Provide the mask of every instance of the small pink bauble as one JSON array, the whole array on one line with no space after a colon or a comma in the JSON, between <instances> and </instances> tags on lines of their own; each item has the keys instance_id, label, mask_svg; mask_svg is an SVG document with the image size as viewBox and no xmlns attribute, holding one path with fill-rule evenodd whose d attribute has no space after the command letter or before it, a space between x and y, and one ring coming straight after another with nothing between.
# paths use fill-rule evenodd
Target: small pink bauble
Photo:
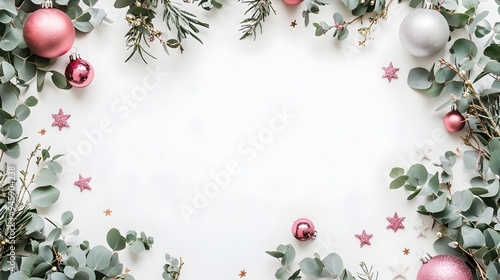
<instances>
[{"instance_id":1,"label":"small pink bauble","mask_svg":"<svg viewBox=\"0 0 500 280\"><path fill-rule=\"evenodd\" d=\"M73 44L75 39L75 29L71 20L65 13L57 9L49 8L41 8L29 15L25 23L24 22L23 33L24 39L29 49L37 55L47 58L55 58L60 56L69 51Z\"/></svg>"},{"instance_id":2,"label":"small pink bauble","mask_svg":"<svg viewBox=\"0 0 500 280\"><path fill-rule=\"evenodd\" d=\"M69 84L76 88L80 88L85 87L91 83L94 77L94 70L92 66L89 62L85 60L80 58L81 57L77 54L74 53L70 55L70 61L65 70L65 76Z\"/></svg>"},{"instance_id":3,"label":"small pink bauble","mask_svg":"<svg viewBox=\"0 0 500 280\"><path fill-rule=\"evenodd\" d=\"M452 110L445 115L443 119L444 125L449 132L457 132L463 129L465 125L465 119L461 113L457 110Z\"/></svg>"},{"instance_id":4,"label":"small pink bauble","mask_svg":"<svg viewBox=\"0 0 500 280\"><path fill-rule=\"evenodd\" d=\"M308 219L304 218L300 218L293 223L292 228L292 233L295 238L301 241L306 241L312 239L316 234L315 227L312 221Z\"/></svg>"},{"instance_id":5,"label":"small pink bauble","mask_svg":"<svg viewBox=\"0 0 500 280\"><path fill-rule=\"evenodd\" d=\"M440 255L433 257L427 254L422 257L423 264L419 271L417 276L417 280L471 280L473 279L471 270L469 268L462 260L457 257L450 255Z\"/></svg>"},{"instance_id":6,"label":"small pink bauble","mask_svg":"<svg viewBox=\"0 0 500 280\"><path fill-rule=\"evenodd\" d=\"M297 5L303 1L304 0L282 0L285 4L290 5Z\"/></svg>"}]
</instances>

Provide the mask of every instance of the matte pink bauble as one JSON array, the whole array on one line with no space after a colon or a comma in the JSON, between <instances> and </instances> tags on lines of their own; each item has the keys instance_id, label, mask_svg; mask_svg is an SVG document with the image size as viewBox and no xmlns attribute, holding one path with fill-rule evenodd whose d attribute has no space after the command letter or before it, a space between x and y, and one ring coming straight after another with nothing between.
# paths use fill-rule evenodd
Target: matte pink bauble
<instances>
[{"instance_id":1,"label":"matte pink bauble","mask_svg":"<svg viewBox=\"0 0 500 280\"><path fill-rule=\"evenodd\" d=\"M292 228L292 235L297 239L301 241L306 241L312 239L316 234L315 227L312 221L308 219L304 218L300 218L293 223Z\"/></svg>"},{"instance_id":2,"label":"matte pink bauble","mask_svg":"<svg viewBox=\"0 0 500 280\"><path fill-rule=\"evenodd\" d=\"M427 254L422 257L423 264L419 271L417 276L417 280L471 280L473 279L471 270L469 268L462 260L457 257L450 255L440 255L433 257Z\"/></svg>"},{"instance_id":3,"label":"matte pink bauble","mask_svg":"<svg viewBox=\"0 0 500 280\"><path fill-rule=\"evenodd\" d=\"M75 29L70 18L63 12L57 9L49 8L41 8L31 14L24 23L23 32L24 39L29 49L37 55L47 58L56 58L68 52L74 43L75 37Z\"/></svg>"},{"instance_id":4,"label":"matte pink bauble","mask_svg":"<svg viewBox=\"0 0 500 280\"><path fill-rule=\"evenodd\" d=\"M80 88L88 86L92 81L94 77L94 70L92 66L89 62L85 60L80 58L79 54L70 54L70 61L67 66L65 70L65 76L69 84L76 88Z\"/></svg>"},{"instance_id":5,"label":"matte pink bauble","mask_svg":"<svg viewBox=\"0 0 500 280\"><path fill-rule=\"evenodd\" d=\"M444 125L449 132L457 132L463 129L465 125L465 119L461 113L457 110L452 110L445 115L443 120L444 124Z\"/></svg>"},{"instance_id":6,"label":"matte pink bauble","mask_svg":"<svg viewBox=\"0 0 500 280\"><path fill-rule=\"evenodd\" d=\"M304 0L282 0L285 4L290 5L297 5L303 1Z\"/></svg>"}]
</instances>

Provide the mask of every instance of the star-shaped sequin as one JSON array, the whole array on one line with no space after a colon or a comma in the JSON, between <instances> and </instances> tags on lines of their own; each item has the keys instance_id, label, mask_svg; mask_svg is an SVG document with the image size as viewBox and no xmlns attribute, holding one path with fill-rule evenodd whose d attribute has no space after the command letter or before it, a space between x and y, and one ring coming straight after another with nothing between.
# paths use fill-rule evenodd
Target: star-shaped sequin
<instances>
[{"instance_id":1,"label":"star-shaped sequin","mask_svg":"<svg viewBox=\"0 0 500 280\"><path fill-rule=\"evenodd\" d=\"M90 188L89 183L91 179L91 177L85 178L81 175L79 175L79 180L74 182L75 185L79 187L81 192L86 189L91 190L91 186Z\"/></svg>"},{"instance_id":2,"label":"star-shaped sequin","mask_svg":"<svg viewBox=\"0 0 500 280\"><path fill-rule=\"evenodd\" d=\"M363 229L362 234L355 234L355 237L359 239L360 241L360 247L363 247L365 245L371 245L370 239L373 237L373 234L367 234L365 230L364 231Z\"/></svg>"},{"instance_id":3,"label":"star-shaped sequin","mask_svg":"<svg viewBox=\"0 0 500 280\"><path fill-rule=\"evenodd\" d=\"M111 216L111 214L112 210L108 209L107 209L102 212L106 215L104 216Z\"/></svg>"},{"instance_id":4,"label":"star-shaped sequin","mask_svg":"<svg viewBox=\"0 0 500 280\"><path fill-rule=\"evenodd\" d=\"M397 263L389 266L390 270L393 272L393 276L392 279L407 279L406 275L407 269L408 271L409 266L404 264L400 262Z\"/></svg>"},{"instance_id":5,"label":"star-shaped sequin","mask_svg":"<svg viewBox=\"0 0 500 280\"><path fill-rule=\"evenodd\" d=\"M290 26L294 28L297 26L297 21L295 20L291 22Z\"/></svg>"},{"instance_id":6,"label":"star-shaped sequin","mask_svg":"<svg viewBox=\"0 0 500 280\"><path fill-rule=\"evenodd\" d=\"M426 232L429 228L429 226L425 225L423 221L421 220L420 219L420 223L413 227L417 230L418 234L417 237L423 236L421 237L426 237Z\"/></svg>"},{"instance_id":7,"label":"star-shaped sequin","mask_svg":"<svg viewBox=\"0 0 500 280\"><path fill-rule=\"evenodd\" d=\"M45 129L41 129L38 133L42 136L44 136L45 135L47 131Z\"/></svg>"},{"instance_id":8,"label":"star-shaped sequin","mask_svg":"<svg viewBox=\"0 0 500 280\"><path fill-rule=\"evenodd\" d=\"M389 82L390 83L392 79L397 79L398 77L396 73L398 70L399 72L399 68L394 68L392 63L391 61L388 67L382 67L382 68L385 72L382 78L387 78Z\"/></svg>"},{"instance_id":9,"label":"star-shaped sequin","mask_svg":"<svg viewBox=\"0 0 500 280\"><path fill-rule=\"evenodd\" d=\"M409 255L410 253L410 249L409 248L405 248L403 251L404 256L405 255Z\"/></svg>"},{"instance_id":10,"label":"star-shaped sequin","mask_svg":"<svg viewBox=\"0 0 500 280\"><path fill-rule=\"evenodd\" d=\"M63 127L69 127L69 125L67 121L71 116L70 114L64 114L62 109L59 109L58 114L52 114L53 119L54 117L54 123L53 121L52 126L57 126L59 129L61 131Z\"/></svg>"},{"instance_id":11,"label":"star-shaped sequin","mask_svg":"<svg viewBox=\"0 0 500 280\"><path fill-rule=\"evenodd\" d=\"M238 275L240 278L245 277L246 277L247 272L245 270L245 268L243 271L242 269Z\"/></svg>"},{"instance_id":12,"label":"star-shaped sequin","mask_svg":"<svg viewBox=\"0 0 500 280\"><path fill-rule=\"evenodd\" d=\"M398 229L403 229L405 228L403 224L402 223L405 219L405 217L399 217L397 213L395 212L393 217L386 217L387 221L389 221L389 225L385 228L390 229L391 229L395 232L397 232Z\"/></svg>"}]
</instances>

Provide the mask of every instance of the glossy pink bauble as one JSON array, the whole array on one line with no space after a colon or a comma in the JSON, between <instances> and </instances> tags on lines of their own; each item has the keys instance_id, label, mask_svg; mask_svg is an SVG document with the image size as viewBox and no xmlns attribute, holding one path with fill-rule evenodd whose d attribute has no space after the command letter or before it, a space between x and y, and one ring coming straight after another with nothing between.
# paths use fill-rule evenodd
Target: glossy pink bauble
<instances>
[{"instance_id":1,"label":"glossy pink bauble","mask_svg":"<svg viewBox=\"0 0 500 280\"><path fill-rule=\"evenodd\" d=\"M285 4L290 5L297 5L303 1L304 0L282 0Z\"/></svg>"},{"instance_id":2,"label":"glossy pink bauble","mask_svg":"<svg viewBox=\"0 0 500 280\"><path fill-rule=\"evenodd\" d=\"M70 61L65 70L65 76L69 84L76 88L80 88L88 86L92 81L94 77L94 70L91 64L85 60L80 58L78 55L72 54L70 57Z\"/></svg>"},{"instance_id":3,"label":"glossy pink bauble","mask_svg":"<svg viewBox=\"0 0 500 280\"><path fill-rule=\"evenodd\" d=\"M457 110L452 110L445 115L443 120L444 124L444 125L449 132L457 132L463 129L465 125L465 119L461 113Z\"/></svg>"},{"instance_id":4,"label":"glossy pink bauble","mask_svg":"<svg viewBox=\"0 0 500 280\"><path fill-rule=\"evenodd\" d=\"M304 218L300 218L293 223L292 228L292 233L295 238L301 241L306 241L311 239L316 236L314 235L316 234L315 227L313 223L313 222L308 219Z\"/></svg>"},{"instance_id":5,"label":"glossy pink bauble","mask_svg":"<svg viewBox=\"0 0 500 280\"><path fill-rule=\"evenodd\" d=\"M25 42L30 50L37 55L47 58L56 58L68 52L74 43L75 37L75 29L69 17L63 12L57 9L47 8L42 8L29 15L23 27L23 34Z\"/></svg>"},{"instance_id":6,"label":"glossy pink bauble","mask_svg":"<svg viewBox=\"0 0 500 280\"><path fill-rule=\"evenodd\" d=\"M420 269L417 276L417 280L471 280L473 279L471 271L465 263L460 259L454 256L450 255L439 255L434 257L433 257L426 260Z\"/></svg>"}]
</instances>

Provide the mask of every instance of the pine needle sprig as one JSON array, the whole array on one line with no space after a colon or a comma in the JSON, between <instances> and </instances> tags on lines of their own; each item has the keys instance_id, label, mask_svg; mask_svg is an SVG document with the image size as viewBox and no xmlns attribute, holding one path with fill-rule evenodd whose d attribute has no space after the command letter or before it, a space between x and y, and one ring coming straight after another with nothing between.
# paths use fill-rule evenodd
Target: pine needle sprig
<instances>
[{"instance_id":1,"label":"pine needle sprig","mask_svg":"<svg viewBox=\"0 0 500 280\"><path fill-rule=\"evenodd\" d=\"M145 63L147 63L144 54L152 58L156 58L145 50L149 47L149 43L158 40L168 54L168 48L179 48L183 53L182 40L191 37L203 44L201 39L196 34L200 32L199 27L208 28L208 24L197 19L195 15L180 8L179 5L169 0L149 0L135 1L131 5L129 1L123 2L125 0L115 0L115 7L120 8L129 7L125 19L130 24L130 29L125 35L127 48L133 49L126 61L130 60L134 55L138 54ZM155 27L153 21L156 16L156 10L159 4L162 6L163 14L163 20L169 31L175 31L174 38L169 39L166 33L159 30Z\"/></svg>"},{"instance_id":2,"label":"pine needle sprig","mask_svg":"<svg viewBox=\"0 0 500 280\"><path fill-rule=\"evenodd\" d=\"M277 14L270 0L244 0L241 2L249 6L244 15L251 14L251 16L241 21L241 26L240 30L244 33L240 38L240 40L252 35L253 35L255 41L257 34L257 29L259 29L262 34L262 25L265 21L266 17L270 15L272 10L273 14Z\"/></svg>"},{"instance_id":3,"label":"pine needle sprig","mask_svg":"<svg viewBox=\"0 0 500 280\"><path fill-rule=\"evenodd\" d=\"M373 271L373 267L372 265L369 269L365 262L362 261L360 264L361 270L362 268L362 272L358 272L358 277L363 280L377 280L378 278L378 271L374 272Z\"/></svg>"},{"instance_id":4,"label":"pine needle sprig","mask_svg":"<svg viewBox=\"0 0 500 280\"><path fill-rule=\"evenodd\" d=\"M184 50L180 43L189 36L195 39L202 44L203 44L202 40L196 35L200 31L197 27L209 28L209 24L199 21L194 14L181 9L170 1L162 0L164 7L163 15L163 19L167 26L169 30L175 29L177 33L177 38L181 52Z\"/></svg>"}]
</instances>

